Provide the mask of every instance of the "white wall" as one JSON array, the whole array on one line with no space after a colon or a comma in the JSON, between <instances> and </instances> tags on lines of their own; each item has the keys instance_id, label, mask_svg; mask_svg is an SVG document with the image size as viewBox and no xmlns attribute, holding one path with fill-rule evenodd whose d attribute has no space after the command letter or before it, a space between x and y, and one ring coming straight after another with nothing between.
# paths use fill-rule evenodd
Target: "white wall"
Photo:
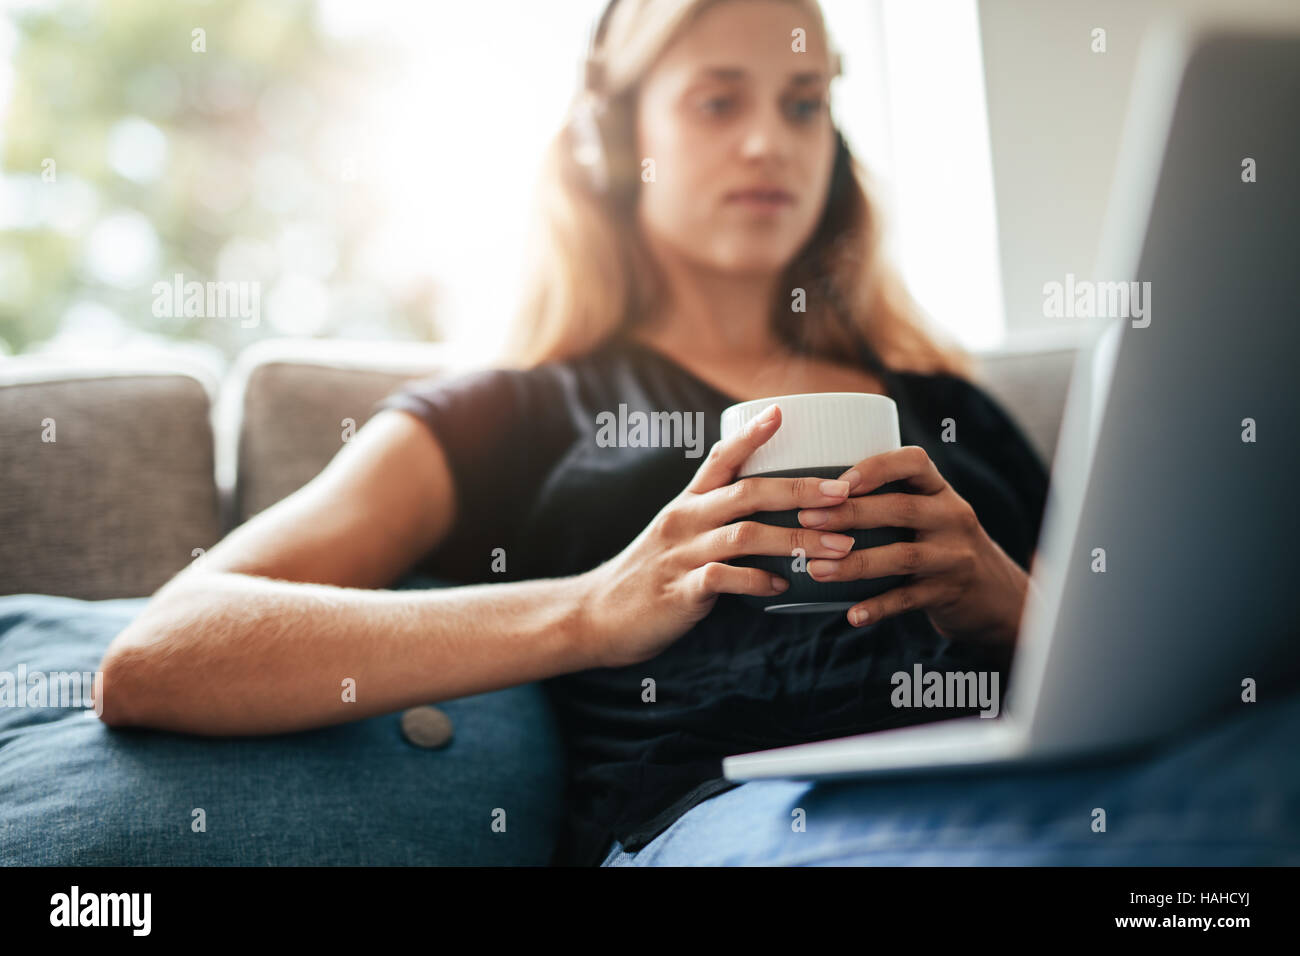
<instances>
[{"instance_id":1,"label":"white wall","mask_svg":"<svg viewBox=\"0 0 1300 956\"><path fill-rule=\"evenodd\" d=\"M1080 326L1042 317L1042 285L1072 271L1079 278L1093 275L1108 196L1114 175L1120 136L1141 38L1162 14L1196 17L1202 12L1219 13L1225 5L1206 0L981 0L979 13L985 73L1004 300L1011 345L1043 345L1071 339ZM1234 0L1231 12L1253 16L1294 16L1299 6L1294 0ZM1106 53L1091 52L1091 33L1096 26L1106 29Z\"/></svg>"}]
</instances>

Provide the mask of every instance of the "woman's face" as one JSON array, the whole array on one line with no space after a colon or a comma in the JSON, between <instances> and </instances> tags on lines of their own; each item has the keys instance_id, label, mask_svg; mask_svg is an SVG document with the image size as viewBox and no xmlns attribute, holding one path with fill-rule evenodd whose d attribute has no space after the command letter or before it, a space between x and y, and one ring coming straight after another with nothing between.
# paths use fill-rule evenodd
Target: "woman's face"
<instances>
[{"instance_id":1,"label":"woman's face","mask_svg":"<svg viewBox=\"0 0 1300 956\"><path fill-rule=\"evenodd\" d=\"M637 112L638 156L654 160L654 182L641 182L637 216L653 247L666 246L697 264L727 272L769 274L783 269L812 234L823 208L830 179L834 140L829 111L826 43L797 5L777 0L723 2L707 10L667 49L642 81ZM743 198L744 190L780 190L785 196L777 201ZM793 51L795 27L806 31L805 52Z\"/></svg>"}]
</instances>

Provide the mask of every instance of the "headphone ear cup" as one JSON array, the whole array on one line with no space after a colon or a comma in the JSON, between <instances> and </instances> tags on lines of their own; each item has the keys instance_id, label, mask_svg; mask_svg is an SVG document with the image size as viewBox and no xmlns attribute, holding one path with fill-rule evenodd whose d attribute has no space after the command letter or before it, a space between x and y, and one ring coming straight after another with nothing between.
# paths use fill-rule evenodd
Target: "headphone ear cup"
<instances>
[{"instance_id":1,"label":"headphone ear cup","mask_svg":"<svg viewBox=\"0 0 1300 956\"><path fill-rule=\"evenodd\" d=\"M607 196L622 205L632 201L636 195L640 177L640 165L633 154L635 134L632 124L633 112L630 99L625 96L611 101L586 96L575 109L569 128L575 163L583 170L588 187L598 195Z\"/></svg>"},{"instance_id":2,"label":"headphone ear cup","mask_svg":"<svg viewBox=\"0 0 1300 956\"><path fill-rule=\"evenodd\" d=\"M606 140L602 127L602 112L591 96L586 96L577 104L570 122L569 133L574 160L583 171L589 187L598 194L604 194L609 188L609 170Z\"/></svg>"},{"instance_id":3,"label":"headphone ear cup","mask_svg":"<svg viewBox=\"0 0 1300 956\"><path fill-rule=\"evenodd\" d=\"M599 132L608 191L617 204L624 205L631 201L638 191L641 170L639 161L634 154L636 137L633 125L634 110L630 98L625 94L609 102L608 107L597 118L597 128Z\"/></svg>"}]
</instances>

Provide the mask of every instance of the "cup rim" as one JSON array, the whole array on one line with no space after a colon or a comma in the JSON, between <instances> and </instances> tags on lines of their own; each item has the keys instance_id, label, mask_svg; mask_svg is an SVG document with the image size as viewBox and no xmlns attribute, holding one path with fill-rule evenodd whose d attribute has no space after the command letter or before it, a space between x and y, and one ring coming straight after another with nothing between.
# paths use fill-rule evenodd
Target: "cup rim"
<instances>
[{"instance_id":1,"label":"cup rim","mask_svg":"<svg viewBox=\"0 0 1300 956\"><path fill-rule=\"evenodd\" d=\"M845 397L861 398L869 400L883 400L895 405L895 400L889 396L871 392L815 392L813 393L799 393L748 400L728 406L724 411L738 410L753 406L760 406L765 407L771 404L778 404L784 401L814 398Z\"/></svg>"}]
</instances>

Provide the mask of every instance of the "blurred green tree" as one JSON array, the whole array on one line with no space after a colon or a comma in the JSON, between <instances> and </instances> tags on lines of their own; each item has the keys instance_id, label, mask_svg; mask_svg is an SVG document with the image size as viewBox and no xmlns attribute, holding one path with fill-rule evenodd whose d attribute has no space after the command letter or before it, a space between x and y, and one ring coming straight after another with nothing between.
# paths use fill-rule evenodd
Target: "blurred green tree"
<instances>
[{"instance_id":1,"label":"blurred green tree","mask_svg":"<svg viewBox=\"0 0 1300 956\"><path fill-rule=\"evenodd\" d=\"M63 0L44 6L12 10L12 87L0 143L0 351L22 352L53 338L107 347L139 334L208 342L229 357L254 338L283 334L434 338L437 291L430 279L393 286L369 275L361 258L375 202L367 176L358 174L353 131L364 125L366 98L394 65L380 40L344 40L320 30L311 0L239 0L223 3ZM257 282L263 315L255 328L231 316L156 315L154 286L179 274L187 281Z\"/></svg>"}]
</instances>

